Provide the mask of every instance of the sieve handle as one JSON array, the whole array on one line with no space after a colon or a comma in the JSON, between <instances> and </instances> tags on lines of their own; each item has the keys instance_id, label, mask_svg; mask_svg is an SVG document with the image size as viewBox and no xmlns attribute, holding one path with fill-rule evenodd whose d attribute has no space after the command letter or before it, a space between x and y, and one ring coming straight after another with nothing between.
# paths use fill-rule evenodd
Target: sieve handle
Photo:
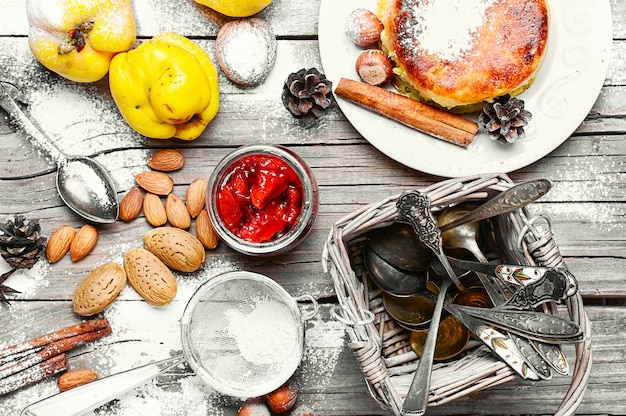
<instances>
[{"instance_id":1,"label":"sieve handle","mask_svg":"<svg viewBox=\"0 0 626 416\"><path fill-rule=\"evenodd\" d=\"M167 359L155 362L100 379L55 395L30 405L21 412L21 416L45 416L54 415L77 416L82 415L114 399L153 378L170 368L183 362L184 358L181 354Z\"/></svg>"},{"instance_id":2,"label":"sieve handle","mask_svg":"<svg viewBox=\"0 0 626 416\"><path fill-rule=\"evenodd\" d=\"M306 321L316 316L319 310L319 305L317 301L313 296L309 294L305 294L298 297L296 299L297 302L309 301L313 306L313 310L307 314L303 314L302 317L303 321Z\"/></svg>"}]
</instances>

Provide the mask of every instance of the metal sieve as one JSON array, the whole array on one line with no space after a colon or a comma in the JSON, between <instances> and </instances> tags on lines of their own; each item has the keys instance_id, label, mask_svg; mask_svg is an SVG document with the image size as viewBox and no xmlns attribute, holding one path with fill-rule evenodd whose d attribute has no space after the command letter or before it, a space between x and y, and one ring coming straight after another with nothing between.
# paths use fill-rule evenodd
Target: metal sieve
<instances>
[{"instance_id":1,"label":"metal sieve","mask_svg":"<svg viewBox=\"0 0 626 416\"><path fill-rule=\"evenodd\" d=\"M277 389L291 377L297 368L302 357L304 342L304 322L317 314L318 304L312 296L304 295L296 299L272 279L260 274L243 271L235 271L219 275L201 285L191 297L181 319L181 330L183 354L149 364L94 381L52 396L30 405L22 411L21 416L47 416L51 414L63 414L67 416L82 415L114 399L152 378L185 361L205 383L220 393L239 398L258 397ZM314 307L312 311L304 316L300 312L297 300L311 301Z\"/></svg>"},{"instance_id":2,"label":"metal sieve","mask_svg":"<svg viewBox=\"0 0 626 416\"><path fill-rule=\"evenodd\" d=\"M199 288L189 301L182 318L182 342L184 354L190 366L207 384L219 392L230 396L243 398L260 396L276 389L286 382L295 371L301 361L304 343L303 319L296 300L276 282L260 274L242 271L225 273L212 279Z\"/></svg>"}]
</instances>

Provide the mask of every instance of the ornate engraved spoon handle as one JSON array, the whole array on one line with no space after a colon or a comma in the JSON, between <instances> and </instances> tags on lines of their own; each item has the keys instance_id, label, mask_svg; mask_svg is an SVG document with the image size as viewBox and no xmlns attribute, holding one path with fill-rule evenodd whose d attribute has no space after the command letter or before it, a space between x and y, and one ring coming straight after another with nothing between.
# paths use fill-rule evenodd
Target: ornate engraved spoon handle
<instances>
[{"instance_id":1,"label":"ornate engraved spoon handle","mask_svg":"<svg viewBox=\"0 0 626 416\"><path fill-rule=\"evenodd\" d=\"M431 209L431 202L428 196L418 191L414 190L405 192L400 196L396 204L399 213L404 220L410 223L414 231L425 245L432 250L445 269L448 276L459 290L465 289L453 269L443 251L441 233L436 220L433 215Z\"/></svg>"},{"instance_id":2,"label":"ornate engraved spoon handle","mask_svg":"<svg viewBox=\"0 0 626 416\"><path fill-rule=\"evenodd\" d=\"M483 320L499 327L526 337L528 338L550 343L562 343L581 342L585 335L579 325L566 318L534 311L503 310L472 307L457 305L457 307L470 315Z\"/></svg>"},{"instance_id":3,"label":"ornate engraved spoon handle","mask_svg":"<svg viewBox=\"0 0 626 416\"><path fill-rule=\"evenodd\" d=\"M523 207L536 200L547 193L551 188L551 182L546 179L538 179L516 185L502 192L478 207L464 215L440 227L441 232L445 231L465 223L483 220L498 215L510 212Z\"/></svg>"},{"instance_id":4,"label":"ornate engraved spoon handle","mask_svg":"<svg viewBox=\"0 0 626 416\"><path fill-rule=\"evenodd\" d=\"M427 407L434 356L440 320L447 290L453 282L463 288L443 252L441 235L437 222L433 216L430 207L430 199L425 195L417 191L410 191L402 194L397 202L397 207L401 216L411 224L413 229L423 243L433 251L446 270L447 276L442 276L442 282L433 313L427 336L419 364L408 392L405 398L401 412L402 416L419 416L424 415Z\"/></svg>"},{"instance_id":5,"label":"ornate engraved spoon handle","mask_svg":"<svg viewBox=\"0 0 626 416\"><path fill-rule=\"evenodd\" d=\"M571 280L568 275L569 273L563 270L552 269L548 269L541 279L524 286L519 287L507 301L503 304L498 306L498 308L532 309L546 302L563 300L576 292L576 286L572 287Z\"/></svg>"}]
</instances>

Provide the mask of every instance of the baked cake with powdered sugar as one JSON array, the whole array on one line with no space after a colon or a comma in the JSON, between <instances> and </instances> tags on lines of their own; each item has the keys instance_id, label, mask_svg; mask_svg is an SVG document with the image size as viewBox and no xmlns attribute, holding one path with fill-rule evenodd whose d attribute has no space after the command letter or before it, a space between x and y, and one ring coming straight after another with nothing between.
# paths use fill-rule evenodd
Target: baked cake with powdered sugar
<instances>
[{"instance_id":1,"label":"baked cake with powdered sugar","mask_svg":"<svg viewBox=\"0 0 626 416\"><path fill-rule=\"evenodd\" d=\"M396 64L396 87L406 94L457 112L466 112L480 109L485 102L506 94L513 96L523 91L532 84L545 56L548 36L548 6L546 0L380 0L377 13L385 27L381 37L382 46Z\"/></svg>"}]
</instances>

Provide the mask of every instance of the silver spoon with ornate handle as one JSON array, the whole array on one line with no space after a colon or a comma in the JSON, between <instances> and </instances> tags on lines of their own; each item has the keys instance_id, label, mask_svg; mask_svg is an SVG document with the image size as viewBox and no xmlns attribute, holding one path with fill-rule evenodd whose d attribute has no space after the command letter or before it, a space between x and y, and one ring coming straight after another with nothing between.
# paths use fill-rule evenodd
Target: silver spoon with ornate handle
<instances>
[{"instance_id":1,"label":"silver spoon with ornate handle","mask_svg":"<svg viewBox=\"0 0 626 416\"><path fill-rule=\"evenodd\" d=\"M516 346L519 353L524 361L541 379L548 380L552 378L552 373L551 366L537 350L532 346L531 341L516 334L507 332L508 336ZM493 304L496 307L506 302L507 297L496 288L490 277L482 273L476 273Z\"/></svg>"},{"instance_id":2,"label":"silver spoon with ornate handle","mask_svg":"<svg viewBox=\"0 0 626 416\"><path fill-rule=\"evenodd\" d=\"M403 416L424 415L427 408L435 349L441 315L447 291L453 281L460 290L463 286L448 262L442 248L441 234L439 230L437 222L432 214L430 207L430 200L428 196L417 191L408 191L401 195L396 204L399 214L410 223L413 229L423 243L432 250L445 269L447 274L443 279L436 302L420 362L404 401L401 412Z\"/></svg>"},{"instance_id":3,"label":"silver spoon with ornate handle","mask_svg":"<svg viewBox=\"0 0 626 416\"><path fill-rule=\"evenodd\" d=\"M456 306L470 315L497 326L530 339L534 339L543 342L556 344L567 343L578 343L584 340L585 335L580 326L574 322L566 318L559 316L547 314L542 312L481 308L458 305Z\"/></svg>"},{"instance_id":4,"label":"silver spoon with ornate handle","mask_svg":"<svg viewBox=\"0 0 626 416\"><path fill-rule=\"evenodd\" d=\"M552 185L550 181L546 179L539 179L515 185L492 198L486 202L463 215L450 222L440 226L440 231L443 232L457 226L465 223L479 221L516 210L525 206L538 199L550 190Z\"/></svg>"},{"instance_id":5,"label":"silver spoon with ornate handle","mask_svg":"<svg viewBox=\"0 0 626 416\"><path fill-rule=\"evenodd\" d=\"M548 344L535 340L531 340L522 337L516 334L508 333L511 338L515 343L521 354L527 362L542 378L546 379L551 378L551 369L562 375L567 375L569 371L569 364L561 348L558 344ZM492 279L483 274L478 274L493 303L497 306L503 303L513 295L512 287L504 282ZM527 279L526 284L530 283ZM545 368L546 364L549 368Z\"/></svg>"},{"instance_id":6,"label":"silver spoon with ornate handle","mask_svg":"<svg viewBox=\"0 0 626 416\"><path fill-rule=\"evenodd\" d=\"M444 305L445 310L455 317L479 340L524 379L533 380L538 380L543 377L539 376L536 370L531 367L524 358L513 338L509 336L510 334L495 326L486 323L464 312L458 308L453 303L447 302ZM424 291L423 294L429 299L434 300L435 296L432 292Z\"/></svg>"},{"instance_id":7,"label":"silver spoon with ornate handle","mask_svg":"<svg viewBox=\"0 0 626 416\"><path fill-rule=\"evenodd\" d=\"M504 302L496 307L500 308L531 309L549 301L559 301L576 294L578 287L576 278L566 269L545 267L485 263L462 260L448 257L448 260L453 267L490 275L498 278L503 281L516 284L521 286ZM524 281L526 284L520 285Z\"/></svg>"}]
</instances>

